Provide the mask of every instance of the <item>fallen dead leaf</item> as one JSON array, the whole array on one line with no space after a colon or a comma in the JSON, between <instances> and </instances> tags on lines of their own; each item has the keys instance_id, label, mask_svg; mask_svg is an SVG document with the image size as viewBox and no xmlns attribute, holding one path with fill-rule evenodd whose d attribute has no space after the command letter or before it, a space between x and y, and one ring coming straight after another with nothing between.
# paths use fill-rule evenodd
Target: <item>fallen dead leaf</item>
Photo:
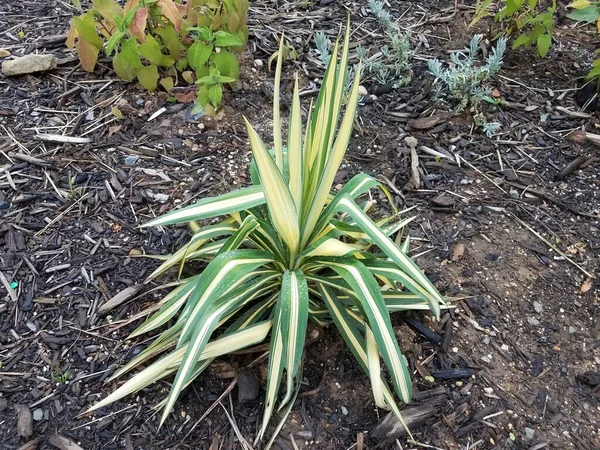
<instances>
[{"instance_id":1,"label":"fallen dead leaf","mask_svg":"<svg viewBox=\"0 0 600 450\"><path fill-rule=\"evenodd\" d=\"M122 125L116 125L114 126L109 126L108 131L109 137L120 131L122 127Z\"/></svg>"},{"instance_id":2,"label":"fallen dead leaf","mask_svg":"<svg viewBox=\"0 0 600 450\"><path fill-rule=\"evenodd\" d=\"M491 93L492 97L496 98L500 98L501 96L501 94L499 90L497 89L493 89Z\"/></svg>"},{"instance_id":3,"label":"fallen dead leaf","mask_svg":"<svg viewBox=\"0 0 600 450\"><path fill-rule=\"evenodd\" d=\"M183 103L189 103L194 101L196 97L196 95L195 91L191 90L190 91L183 93L175 93L174 96L177 100L178 102Z\"/></svg>"},{"instance_id":4,"label":"fallen dead leaf","mask_svg":"<svg viewBox=\"0 0 600 450\"><path fill-rule=\"evenodd\" d=\"M451 260L454 262L458 261L464 254L466 248L464 243L459 242L459 243L454 244L452 248L451 255Z\"/></svg>"},{"instance_id":5,"label":"fallen dead leaf","mask_svg":"<svg viewBox=\"0 0 600 450\"><path fill-rule=\"evenodd\" d=\"M229 363L220 361L215 361L217 362L212 363L210 367L211 374L217 378L222 379L227 379L236 378L237 372Z\"/></svg>"},{"instance_id":6,"label":"fallen dead leaf","mask_svg":"<svg viewBox=\"0 0 600 450\"><path fill-rule=\"evenodd\" d=\"M585 280L581 286L580 291L583 295L584 294L590 290L592 286L592 280L593 279L589 278Z\"/></svg>"}]
</instances>

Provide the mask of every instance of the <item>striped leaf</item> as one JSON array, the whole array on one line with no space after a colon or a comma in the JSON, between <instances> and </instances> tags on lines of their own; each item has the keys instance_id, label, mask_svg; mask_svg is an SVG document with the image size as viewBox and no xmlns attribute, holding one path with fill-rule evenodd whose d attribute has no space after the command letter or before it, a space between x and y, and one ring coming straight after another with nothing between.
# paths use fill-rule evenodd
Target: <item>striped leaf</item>
<instances>
[{"instance_id":1,"label":"striped leaf","mask_svg":"<svg viewBox=\"0 0 600 450\"><path fill-rule=\"evenodd\" d=\"M286 270L283 275L281 291L279 301L283 310L282 315L282 321L288 321L284 324L283 333L283 344L287 350L286 366L286 371L287 379L286 383L287 387L286 395L280 404L280 408L284 406L292 396L294 388L293 380L297 373L302 359L308 318L309 302L308 288L305 276L300 270L292 271Z\"/></svg>"},{"instance_id":2,"label":"striped leaf","mask_svg":"<svg viewBox=\"0 0 600 450\"><path fill-rule=\"evenodd\" d=\"M293 200L288 187L280 171L260 138L252 126L246 121L249 137L254 159L258 168L262 185L269 210L271 221L275 229L290 250L292 259L298 253L299 241L298 214Z\"/></svg>"},{"instance_id":3,"label":"striped leaf","mask_svg":"<svg viewBox=\"0 0 600 450\"><path fill-rule=\"evenodd\" d=\"M284 332L285 320L283 316L283 310L282 303L278 300L275 306L270 344L266 392L265 403L261 428L258 434L257 440L262 440L264 436L275 406L277 394L284 370L287 353L287 349L284 345ZM280 292L279 298L282 296Z\"/></svg>"},{"instance_id":4,"label":"striped leaf","mask_svg":"<svg viewBox=\"0 0 600 450\"><path fill-rule=\"evenodd\" d=\"M125 383L112 393L86 411L86 413L96 410L139 390L144 388L176 371L186 350L185 346L152 364ZM266 321L261 323L233 333L228 334L207 344L198 361L210 359L251 346L263 341L266 337L271 327L271 321Z\"/></svg>"},{"instance_id":5,"label":"striped leaf","mask_svg":"<svg viewBox=\"0 0 600 450\"><path fill-rule=\"evenodd\" d=\"M231 293L227 294L211 303L204 303L205 307L197 307L193 312L184 326L179 342L179 347L183 347L187 341L185 335L186 330L192 331L184 356L179 367L165 406L161 420L161 425L165 421L179 395L186 385L193 377L193 369L209 339L223 315L227 314L228 310L234 309L240 305L250 301L252 292L260 286L260 282L266 283L271 279L267 275L256 281L250 282L248 286L242 286ZM236 271L251 271L266 261L256 253L254 262L247 262L251 259L246 254L247 263L241 263L238 258L238 264L230 267L224 264L223 269L228 271L227 275L221 278L227 281L228 275L232 275L234 279ZM220 291L217 289L210 289L214 282L217 287L221 281L213 280L204 295L210 292L215 293ZM193 324L193 328L189 328L188 324ZM203 305L200 300L199 305Z\"/></svg>"},{"instance_id":6,"label":"striped leaf","mask_svg":"<svg viewBox=\"0 0 600 450\"><path fill-rule=\"evenodd\" d=\"M439 309L439 305L445 303L442 297L437 290L415 263L398 248L393 241L388 238L367 215L362 212L349 196L342 196L338 202L339 209L349 214L372 240L392 261L398 265L415 284L420 286L427 294L427 298L436 317L439 321L440 316Z\"/></svg>"},{"instance_id":7,"label":"striped leaf","mask_svg":"<svg viewBox=\"0 0 600 450\"><path fill-rule=\"evenodd\" d=\"M170 225L189 221L206 219L249 209L265 203L265 196L261 186L252 186L216 197L206 198L201 200L194 204L171 212L141 225L142 228Z\"/></svg>"},{"instance_id":8,"label":"striped leaf","mask_svg":"<svg viewBox=\"0 0 600 450\"><path fill-rule=\"evenodd\" d=\"M345 282L351 287L359 301L374 335L384 361L390 372L393 383L397 393L404 402L409 402L412 395L412 389L410 375L397 343L386 306L377 283L368 269L359 261L349 258L318 258L319 261L325 264L344 278Z\"/></svg>"}]
</instances>

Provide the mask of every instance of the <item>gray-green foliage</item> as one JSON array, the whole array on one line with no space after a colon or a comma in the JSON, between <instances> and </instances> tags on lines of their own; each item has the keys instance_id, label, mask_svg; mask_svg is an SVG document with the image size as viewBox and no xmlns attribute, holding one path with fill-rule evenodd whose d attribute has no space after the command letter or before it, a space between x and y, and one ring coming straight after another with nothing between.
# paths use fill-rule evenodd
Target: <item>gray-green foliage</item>
<instances>
[{"instance_id":1,"label":"gray-green foliage","mask_svg":"<svg viewBox=\"0 0 600 450\"><path fill-rule=\"evenodd\" d=\"M399 29L393 20L383 1L369 0L368 4L372 13L383 29L386 37L386 43L371 55L369 49L362 46L356 47L356 55L363 65L362 74L374 78L378 84L383 85L392 84L395 89L409 84L411 77L411 61L412 55L409 37ZM330 42L324 31L317 31L314 37L315 46L321 63L326 67L330 58ZM348 68L349 75L346 79L351 80L357 67L353 66Z\"/></svg>"},{"instance_id":2,"label":"gray-green foliage","mask_svg":"<svg viewBox=\"0 0 600 450\"><path fill-rule=\"evenodd\" d=\"M378 83L383 85L392 83L394 88L398 88L404 86L409 83L412 75L411 68L411 61L412 55L409 36L401 30L393 20L383 1L377 0L368 0L368 6L372 13L384 30L388 43L382 46L376 54L369 56L369 50L360 46L357 49L357 55L363 62L366 72L375 78Z\"/></svg>"},{"instance_id":3,"label":"gray-green foliage","mask_svg":"<svg viewBox=\"0 0 600 450\"><path fill-rule=\"evenodd\" d=\"M506 38L500 38L487 57L484 64L478 64L477 52L483 39L483 35L475 35L470 42L469 46L463 51L452 52L450 56L451 63L446 67L438 58L428 61L428 70L435 78L436 98L447 100L455 105L455 110L460 112L469 106L478 119L477 124L482 127L489 137L500 128L500 124L496 122L486 122L484 116L479 110L479 106L482 100L494 103L494 100L490 97L492 88L484 84L501 69L506 48Z\"/></svg>"}]
</instances>

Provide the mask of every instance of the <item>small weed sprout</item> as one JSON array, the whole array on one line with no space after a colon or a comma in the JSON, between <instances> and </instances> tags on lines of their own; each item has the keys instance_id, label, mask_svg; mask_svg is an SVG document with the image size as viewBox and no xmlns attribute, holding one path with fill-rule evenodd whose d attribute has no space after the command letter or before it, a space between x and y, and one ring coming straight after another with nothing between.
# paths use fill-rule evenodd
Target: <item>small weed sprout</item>
<instances>
[{"instance_id":1,"label":"small weed sprout","mask_svg":"<svg viewBox=\"0 0 600 450\"><path fill-rule=\"evenodd\" d=\"M487 123L484 116L478 108L482 100L495 104L496 102L491 96L491 88L485 85L485 82L492 78L501 69L506 48L506 38L500 38L483 65L477 64L477 52L483 38L483 35L475 35L471 40L469 46L463 51L453 52L450 56L451 63L446 68L438 58L428 61L428 70L435 78L435 96L439 99L445 99L454 104L456 112L463 112L468 106L476 118L475 122L490 136L500 128L500 124L496 122Z\"/></svg>"}]
</instances>

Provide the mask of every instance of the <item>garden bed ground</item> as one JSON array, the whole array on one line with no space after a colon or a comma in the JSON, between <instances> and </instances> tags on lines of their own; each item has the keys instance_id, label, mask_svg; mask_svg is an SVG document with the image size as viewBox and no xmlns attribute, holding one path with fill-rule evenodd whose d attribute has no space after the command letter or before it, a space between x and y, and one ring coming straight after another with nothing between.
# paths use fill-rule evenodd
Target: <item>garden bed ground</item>
<instances>
[{"instance_id":1,"label":"garden bed ground","mask_svg":"<svg viewBox=\"0 0 600 450\"><path fill-rule=\"evenodd\" d=\"M391 12L418 45L411 85L360 106L355 133L339 182L362 170L374 175L391 189L399 206L419 214L409 230L415 241L411 253L444 295L461 299L439 325L423 315L393 317L400 343L414 371L415 404L408 406L421 415L412 432L419 445L375 427L386 412L375 409L367 379L333 328L318 330L306 351L304 382L294 409L278 441L279 449L424 448L598 449L600 353L599 263L600 247L600 154L597 148L573 138L576 129L596 130L596 111L579 112L575 99L576 79L589 63L596 38L593 30L569 28L571 24L559 22L554 47L546 60L536 59L529 50L512 51L494 85L507 104L492 113L504 128L491 140L472 128L466 115L451 116L430 99L431 81L423 61L463 47L472 31L466 31L473 6L428 0L392 2ZM297 62L288 62L284 89L288 92L294 70L301 72L305 100L309 99L323 70L315 56L312 35L317 29L337 33L348 10L352 15L353 41L373 46L383 39L363 4L336 1L276 3L252 1L250 41L239 85L226 95L221 120L190 117L190 104L169 104L164 93L150 94L118 81L104 61L93 75L78 70L75 56L63 46L69 18L76 11L64 1L3 1L0 7L0 46L16 56L37 52L54 53L60 60L54 72L18 78L0 77L0 449L241 449L236 429L252 443L262 414L262 394L240 405L236 386L202 422L197 421L241 373L245 393L265 376L264 348L224 358L187 391L162 429L150 408L167 393L168 383L159 384L85 418L75 417L117 385L103 383L118 364L140 351L148 341L125 341L137 322L127 321L155 297L138 297L101 315L99 308L124 288L139 285L157 264L138 255L168 253L185 241L185 228L141 230L135 227L161 212L247 184L249 153L242 113L269 139L273 75L267 69L267 59L276 50L278 34L284 30L300 55ZM410 153L403 138L416 137L422 186L416 190L403 189L410 179ZM88 143L59 143L40 140L49 133L90 139ZM440 379L446 369L474 369L474 376L449 380ZM413 328L421 323L437 333L428 338ZM422 146L447 154L449 158L432 157ZM126 118L118 120L110 111L116 105ZM442 115L426 124L414 119Z\"/></svg>"}]
</instances>

